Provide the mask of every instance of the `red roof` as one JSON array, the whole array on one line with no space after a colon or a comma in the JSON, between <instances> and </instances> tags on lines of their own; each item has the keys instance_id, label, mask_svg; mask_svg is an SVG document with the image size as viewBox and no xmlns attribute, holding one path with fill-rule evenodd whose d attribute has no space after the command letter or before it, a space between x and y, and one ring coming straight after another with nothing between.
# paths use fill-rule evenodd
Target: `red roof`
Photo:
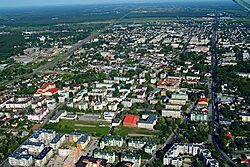
<instances>
[{"instance_id":1,"label":"red roof","mask_svg":"<svg viewBox=\"0 0 250 167\"><path fill-rule=\"evenodd\" d=\"M76 87L80 87L82 85L78 84L74 84L71 86Z\"/></svg>"},{"instance_id":2,"label":"red roof","mask_svg":"<svg viewBox=\"0 0 250 167\"><path fill-rule=\"evenodd\" d=\"M136 125L138 120L138 116L134 115L132 115L128 114L128 116L127 114L123 122L123 123L128 124L132 124Z\"/></svg>"},{"instance_id":3,"label":"red roof","mask_svg":"<svg viewBox=\"0 0 250 167\"><path fill-rule=\"evenodd\" d=\"M231 138L232 137L232 133L230 132L229 132L224 135Z\"/></svg>"},{"instance_id":4,"label":"red roof","mask_svg":"<svg viewBox=\"0 0 250 167\"><path fill-rule=\"evenodd\" d=\"M208 98L201 98L200 97L199 102L208 102Z\"/></svg>"},{"instance_id":5,"label":"red roof","mask_svg":"<svg viewBox=\"0 0 250 167\"><path fill-rule=\"evenodd\" d=\"M49 92L53 94L57 92L58 90L58 88L54 88L50 89L46 92Z\"/></svg>"}]
</instances>

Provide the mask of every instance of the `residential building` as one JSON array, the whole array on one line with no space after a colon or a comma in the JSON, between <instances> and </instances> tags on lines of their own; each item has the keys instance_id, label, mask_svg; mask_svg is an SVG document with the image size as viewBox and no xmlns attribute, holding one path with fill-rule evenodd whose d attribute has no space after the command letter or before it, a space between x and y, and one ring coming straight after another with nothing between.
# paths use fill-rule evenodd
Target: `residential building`
<instances>
[{"instance_id":1,"label":"residential building","mask_svg":"<svg viewBox=\"0 0 250 167\"><path fill-rule=\"evenodd\" d=\"M114 151L104 150L96 149L94 152L94 158L106 159L108 163L114 163L115 161L116 156Z\"/></svg>"},{"instance_id":2,"label":"residential building","mask_svg":"<svg viewBox=\"0 0 250 167\"><path fill-rule=\"evenodd\" d=\"M45 165L49 160L52 156L53 154L53 149L50 147L45 147L35 158L35 166L45 166Z\"/></svg>"},{"instance_id":3,"label":"residential building","mask_svg":"<svg viewBox=\"0 0 250 167\"><path fill-rule=\"evenodd\" d=\"M134 164L133 167L140 167L141 165L141 155L137 154L122 154L121 159L121 161L128 161L133 163Z\"/></svg>"},{"instance_id":4,"label":"residential building","mask_svg":"<svg viewBox=\"0 0 250 167\"><path fill-rule=\"evenodd\" d=\"M123 138L119 136L116 136L109 135L102 137L102 138L100 142L100 148L103 149L104 149L105 146L119 147L123 147L122 146L124 142Z\"/></svg>"},{"instance_id":5,"label":"residential building","mask_svg":"<svg viewBox=\"0 0 250 167\"><path fill-rule=\"evenodd\" d=\"M55 150L59 149L59 147L65 142L65 138L66 139L64 134L58 133L59 134L55 134L57 135L52 139L50 143L50 147L54 148L52 149Z\"/></svg>"},{"instance_id":6,"label":"residential building","mask_svg":"<svg viewBox=\"0 0 250 167\"><path fill-rule=\"evenodd\" d=\"M207 121L208 119L208 114L205 112L192 112L191 115L191 121Z\"/></svg>"},{"instance_id":7,"label":"residential building","mask_svg":"<svg viewBox=\"0 0 250 167\"><path fill-rule=\"evenodd\" d=\"M107 163L107 160L105 159L96 158L84 156L81 156L75 165L75 167L106 167Z\"/></svg>"}]
</instances>

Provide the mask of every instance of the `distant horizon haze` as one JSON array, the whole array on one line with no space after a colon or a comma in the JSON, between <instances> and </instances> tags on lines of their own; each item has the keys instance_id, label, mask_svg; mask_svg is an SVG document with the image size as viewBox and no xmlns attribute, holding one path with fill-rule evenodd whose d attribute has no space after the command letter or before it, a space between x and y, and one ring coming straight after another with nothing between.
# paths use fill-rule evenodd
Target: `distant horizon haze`
<instances>
[{"instance_id":1,"label":"distant horizon haze","mask_svg":"<svg viewBox=\"0 0 250 167\"><path fill-rule=\"evenodd\" d=\"M215 2L220 2L231 1L229 0L7 0L9 1L4 0L0 0L0 8L13 8L26 7L49 6L76 5L84 5L111 4L130 3L154 3L181 2L210 2L208 1Z\"/></svg>"}]
</instances>

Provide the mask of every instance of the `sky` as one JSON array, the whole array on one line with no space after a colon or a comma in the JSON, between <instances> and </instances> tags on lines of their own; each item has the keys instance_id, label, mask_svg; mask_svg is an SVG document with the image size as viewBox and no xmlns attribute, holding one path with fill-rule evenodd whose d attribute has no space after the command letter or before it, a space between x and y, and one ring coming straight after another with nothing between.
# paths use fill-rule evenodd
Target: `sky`
<instances>
[{"instance_id":1,"label":"sky","mask_svg":"<svg viewBox=\"0 0 250 167\"><path fill-rule=\"evenodd\" d=\"M73 5L80 4L84 5L89 4L103 4L122 3L134 3L153 2L157 2L184 1L224 1L226 0L0 0L0 8L13 7L13 8L17 7L40 6L45 6L64 5Z\"/></svg>"}]
</instances>

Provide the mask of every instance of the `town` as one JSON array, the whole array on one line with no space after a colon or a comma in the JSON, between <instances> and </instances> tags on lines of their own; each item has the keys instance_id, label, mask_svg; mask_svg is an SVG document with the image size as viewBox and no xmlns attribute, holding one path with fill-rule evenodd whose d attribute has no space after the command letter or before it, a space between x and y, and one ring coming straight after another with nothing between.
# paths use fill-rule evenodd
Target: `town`
<instances>
[{"instance_id":1,"label":"town","mask_svg":"<svg viewBox=\"0 0 250 167\"><path fill-rule=\"evenodd\" d=\"M98 166L103 167L110 166L121 167L160 166L207 166L212 167L242 165L249 164L250 128L250 79L250 27L236 20L236 16L226 12L214 14L209 14L198 19L162 21L146 21L139 23L124 22L112 24L103 30L98 26L94 29L99 33L91 33L79 26L77 32L64 37L64 42L58 41L57 33L69 33L65 30L53 32L49 31L23 31L22 36L29 45L11 60L21 64L25 70L15 71L15 67L7 63L1 65L2 71L13 69L13 76L7 73L0 75L1 86L0 107L0 159L3 166L44 166L55 167L64 166L71 167ZM29 40L38 34L35 44Z\"/></svg>"}]
</instances>

